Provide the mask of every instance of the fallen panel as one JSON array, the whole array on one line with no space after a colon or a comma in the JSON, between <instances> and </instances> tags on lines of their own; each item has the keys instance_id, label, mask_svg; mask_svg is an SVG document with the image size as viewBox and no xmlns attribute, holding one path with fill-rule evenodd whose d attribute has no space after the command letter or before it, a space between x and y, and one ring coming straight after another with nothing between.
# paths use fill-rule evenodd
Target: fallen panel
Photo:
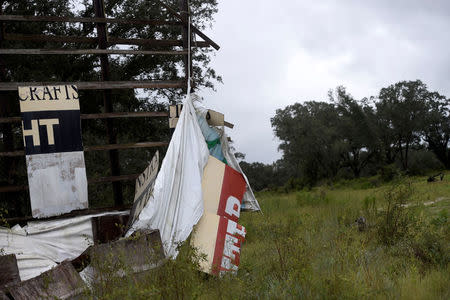
<instances>
[{"instance_id":1,"label":"fallen panel","mask_svg":"<svg viewBox=\"0 0 450 300\"><path fill-rule=\"evenodd\" d=\"M66 261L48 271L47 271L39 276L19 283L13 286L9 286L8 289L9 294L16 300L27 300L48 298L51 299L66 299L81 294L84 287L84 283L80 276L76 271L70 262Z\"/></svg>"},{"instance_id":2,"label":"fallen panel","mask_svg":"<svg viewBox=\"0 0 450 300\"><path fill-rule=\"evenodd\" d=\"M0 288L5 285L9 284L13 284L17 283L21 281L19 273L19 269L18 269L16 256L14 254L11 254L7 255L1 255L0 258Z\"/></svg>"},{"instance_id":3,"label":"fallen panel","mask_svg":"<svg viewBox=\"0 0 450 300\"><path fill-rule=\"evenodd\" d=\"M159 161L159 153L157 150L148 167L139 176L136 180L135 195L132 210L131 208L129 222L127 226L127 231L131 226L139 217L139 215L143 209L147 204L153 192L156 177L158 173Z\"/></svg>"},{"instance_id":4,"label":"fallen panel","mask_svg":"<svg viewBox=\"0 0 450 300\"><path fill-rule=\"evenodd\" d=\"M89 248L82 254L71 262L77 270L81 271L80 274L84 281L90 286L100 281L109 280L105 278L104 273L115 274L115 276L122 277L131 274L138 274L152 269L160 265L163 261L165 257L159 232L158 230L151 231L137 231L134 236L128 238L124 238L117 241L103 244L94 245Z\"/></svg>"},{"instance_id":5,"label":"fallen panel","mask_svg":"<svg viewBox=\"0 0 450 300\"><path fill-rule=\"evenodd\" d=\"M21 227L17 225L12 228L0 228L0 249L3 249L6 254L16 254L17 262L21 280L26 280L35 277L57 265L59 263L67 259L73 259L83 253L90 245L94 244L93 240L92 217L111 215L123 215L128 212L111 212L99 214L47 221L39 221L29 222L27 226Z\"/></svg>"}]
</instances>

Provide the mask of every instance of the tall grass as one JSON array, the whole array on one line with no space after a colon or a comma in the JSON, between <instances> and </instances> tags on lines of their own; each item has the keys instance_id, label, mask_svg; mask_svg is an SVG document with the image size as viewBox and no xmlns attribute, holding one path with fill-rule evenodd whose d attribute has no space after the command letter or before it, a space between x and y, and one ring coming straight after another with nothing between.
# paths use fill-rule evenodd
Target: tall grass
<instances>
[{"instance_id":1,"label":"tall grass","mask_svg":"<svg viewBox=\"0 0 450 300\"><path fill-rule=\"evenodd\" d=\"M422 203L441 197L450 197L450 180L428 184L425 177L404 179L393 184L373 185L357 182L347 182L333 187L325 186L288 193L265 192L257 195L264 213L243 213L240 221L247 229L247 238L242 248L240 269L237 276L211 277L197 271L197 265L201 256L188 246L184 245L177 260L167 262L161 267L138 278L130 275L120 283L116 283L100 296L91 291L90 297L112 298L143 298L185 299L198 298L210 299L301 298L328 299L384 298L409 299L450 299L450 229L448 215L450 199L426 206ZM366 220L367 224L361 231L355 221L361 215Z\"/></svg>"}]
</instances>

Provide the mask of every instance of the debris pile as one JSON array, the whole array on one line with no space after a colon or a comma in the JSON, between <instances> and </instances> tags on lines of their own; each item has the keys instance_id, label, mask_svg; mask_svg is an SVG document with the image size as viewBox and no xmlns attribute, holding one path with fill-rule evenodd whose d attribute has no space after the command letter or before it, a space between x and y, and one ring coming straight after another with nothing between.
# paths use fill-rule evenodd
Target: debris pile
<instances>
[{"instance_id":1,"label":"debris pile","mask_svg":"<svg viewBox=\"0 0 450 300\"><path fill-rule=\"evenodd\" d=\"M92 285L96 273L101 272L94 263L95 258L105 261L108 256L119 260L123 256L122 264L135 273L143 272L158 266L166 258L175 258L178 253L177 246L188 239L192 232L191 245L206 256L206 260L201 262L201 270L210 274L219 275L225 272L236 272L239 266L240 249L247 230L239 224L240 211L259 211L260 207L229 145L224 126L234 126L225 121L223 114L204 108L197 95L188 95L182 105L170 107L169 125L175 129L159 171L159 153L157 152L148 166L136 181L136 193L131 211L116 211L69 217L59 215L87 206L87 200L83 197L86 183L83 154L76 154L83 160L83 168L73 161L69 154L80 149L61 150L61 143L67 143L64 130L57 126L67 116L66 107L57 106L56 101L44 100L35 103L44 104L56 118L49 126L44 122L33 129L33 117L37 114L42 118L39 105L27 106L25 99L37 95L44 98L65 90L67 86L52 87L38 87L19 89L24 116L24 141L27 151L27 161L30 191L33 185L40 193L31 197L33 217L46 219L30 221L23 226L17 224L11 228L0 228L0 297L5 296L15 299L32 299L43 295L65 298L74 296L85 284ZM79 123L79 106L76 86L71 86L71 113L77 114ZM62 176L66 179L61 184L56 186L44 184ZM71 132L72 139L81 139L80 128L76 126ZM55 284L48 286L44 278L55 278ZM54 142L52 147L42 147L39 139L44 137L46 146ZM35 110L28 119L26 108L30 112L31 108ZM69 192L57 192L69 188ZM122 254L136 252L131 256ZM39 167L33 164L38 160ZM41 290L46 285L47 291Z\"/></svg>"}]
</instances>

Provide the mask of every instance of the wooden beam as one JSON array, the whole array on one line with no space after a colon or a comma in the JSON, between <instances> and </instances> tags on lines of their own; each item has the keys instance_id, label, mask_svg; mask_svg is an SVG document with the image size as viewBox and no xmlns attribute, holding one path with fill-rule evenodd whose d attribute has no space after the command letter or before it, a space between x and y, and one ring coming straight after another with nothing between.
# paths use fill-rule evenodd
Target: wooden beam
<instances>
[{"instance_id":1,"label":"wooden beam","mask_svg":"<svg viewBox=\"0 0 450 300\"><path fill-rule=\"evenodd\" d=\"M111 182L126 181L130 181L134 180L139 177L140 174L130 174L128 175L123 175L106 177L102 177L92 178L88 179L88 183L91 184L104 183Z\"/></svg>"},{"instance_id":2,"label":"wooden beam","mask_svg":"<svg viewBox=\"0 0 450 300\"><path fill-rule=\"evenodd\" d=\"M11 226L19 223L23 224L29 221L44 220L53 220L69 218L80 216L90 215L95 214L107 212L120 211L127 211L132 207L129 205L124 205L122 206L106 207L98 208L94 208L78 210L71 211L71 212L56 216L54 216L42 219L33 218L32 216L16 217L10 218L6 218L5 221Z\"/></svg>"},{"instance_id":3,"label":"wooden beam","mask_svg":"<svg viewBox=\"0 0 450 300\"><path fill-rule=\"evenodd\" d=\"M80 23L105 23L128 24L134 24L159 26L164 25L179 26L183 24L181 22L173 21L161 20L139 19L123 19L109 18L97 17L93 18L85 17L70 17L48 16L42 16L20 15L0 15L0 21L10 21L33 22L57 22Z\"/></svg>"},{"instance_id":4,"label":"wooden beam","mask_svg":"<svg viewBox=\"0 0 450 300\"><path fill-rule=\"evenodd\" d=\"M81 114L79 118L83 120L96 119L120 118L124 118L147 117L168 117L168 112L115 112L111 113L107 113L89 114ZM21 116L17 116L15 117L8 117L0 118L0 123L15 123L23 121Z\"/></svg>"},{"instance_id":5,"label":"wooden beam","mask_svg":"<svg viewBox=\"0 0 450 300\"><path fill-rule=\"evenodd\" d=\"M100 145L90 146L84 146L84 151L87 152L92 151L113 150L128 149L147 148L167 146L169 142L141 142L139 143L117 144ZM0 152L0 157L22 156L26 155L24 150L15 150L17 151Z\"/></svg>"},{"instance_id":6,"label":"wooden beam","mask_svg":"<svg viewBox=\"0 0 450 300\"><path fill-rule=\"evenodd\" d=\"M224 121L224 126L225 126L232 129L234 128L234 124L230 123L226 121Z\"/></svg>"},{"instance_id":7,"label":"wooden beam","mask_svg":"<svg viewBox=\"0 0 450 300\"><path fill-rule=\"evenodd\" d=\"M58 36L39 34L17 34L5 33L4 40L11 41L35 41L40 42L44 41L49 42L76 43L97 44L97 38L92 37L72 36ZM119 45L137 45L157 47L177 47L175 46L183 47L183 40L171 40L149 39L135 39L119 38L108 36L107 42L108 46ZM199 41L190 46L192 47L210 47L209 43L203 41Z\"/></svg>"},{"instance_id":8,"label":"wooden beam","mask_svg":"<svg viewBox=\"0 0 450 300\"><path fill-rule=\"evenodd\" d=\"M118 144L101 145L93 146L84 146L84 151L99 151L103 150L124 149L146 148L148 148L166 146L168 145L168 142L142 142L140 143Z\"/></svg>"},{"instance_id":9,"label":"wooden beam","mask_svg":"<svg viewBox=\"0 0 450 300\"><path fill-rule=\"evenodd\" d=\"M207 36L200 31L199 29L192 25L191 26L191 30L202 38L211 45L214 49L219 50L220 48L221 47L217 44ZM162 6L166 8L169 14L170 14L179 20L182 24L186 24L186 22L184 21L182 16L176 11L169 6L162 2L163 1L158 0L158 1Z\"/></svg>"},{"instance_id":10,"label":"wooden beam","mask_svg":"<svg viewBox=\"0 0 450 300\"><path fill-rule=\"evenodd\" d=\"M161 51L139 50L108 49L0 49L0 54L7 55L105 55L103 54L112 55L185 55L188 53L186 50L168 51Z\"/></svg>"},{"instance_id":11,"label":"wooden beam","mask_svg":"<svg viewBox=\"0 0 450 300\"><path fill-rule=\"evenodd\" d=\"M89 184L94 184L105 183L121 181L132 181L136 179L140 174L130 174L128 175L123 175L115 176L103 177L89 178L88 181ZM18 192L26 190L28 190L28 185L24 185L20 186L1 186L0 189L0 193Z\"/></svg>"},{"instance_id":12,"label":"wooden beam","mask_svg":"<svg viewBox=\"0 0 450 300\"><path fill-rule=\"evenodd\" d=\"M58 85L63 85L72 84L77 85L78 89L83 90L89 90L112 89L122 89L147 88L151 89L156 88L181 88L185 86L185 81L180 80L178 81L166 81L146 80L141 81L104 81L82 82L75 82L71 83L63 82L0 82L0 91L17 91L19 86L35 86Z\"/></svg>"},{"instance_id":13,"label":"wooden beam","mask_svg":"<svg viewBox=\"0 0 450 300\"><path fill-rule=\"evenodd\" d=\"M168 117L168 112L115 112L111 113L107 113L89 114L81 114L80 118L83 119L99 119L116 118L120 118L141 117Z\"/></svg>"}]
</instances>

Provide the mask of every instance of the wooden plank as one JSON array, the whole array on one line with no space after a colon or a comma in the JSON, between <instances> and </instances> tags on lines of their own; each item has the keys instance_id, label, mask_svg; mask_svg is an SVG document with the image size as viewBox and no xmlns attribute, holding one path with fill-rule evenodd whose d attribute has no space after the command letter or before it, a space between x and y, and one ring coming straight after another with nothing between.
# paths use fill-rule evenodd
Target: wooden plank
<instances>
[{"instance_id":1,"label":"wooden plank","mask_svg":"<svg viewBox=\"0 0 450 300\"><path fill-rule=\"evenodd\" d=\"M166 146L168 145L168 142L143 142L139 143L119 144L100 145L92 146L86 146L84 147L84 151L98 151L102 150L123 149L127 149L144 148L148 148Z\"/></svg>"},{"instance_id":2,"label":"wooden plank","mask_svg":"<svg viewBox=\"0 0 450 300\"><path fill-rule=\"evenodd\" d=\"M203 33L197 28L195 26L191 25L191 30L211 45L214 49L219 50L220 48L220 46Z\"/></svg>"},{"instance_id":3,"label":"wooden plank","mask_svg":"<svg viewBox=\"0 0 450 300\"><path fill-rule=\"evenodd\" d=\"M36 41L40 42L44 41L49 42L77 43L97 44L97 39L92 37L70 36L56 36L40 34L19 34L15 33L13 34L9 33L5 33L4 40L11 41Z\"/></svg>"},{"instance_id":4,"label":"wooden plank","mask_svg":"<svg viewBox=\"0 0 450 300\"><path fill-rule=\"evenodd\" d=\"M116 206L112 207L94 208L79 210L75 210L68 213L57 216L46 218L37 219L30 216L19 217L7 218L5 220L10 226L14 226L16 224L25 224L30 221L46 221L62 219L70 218L95 214L108 212L123 211L129 211L131 205L124 205L118 207Z\"/></svg>"},{"instance_id":5,"label":"wooden plank","mask_svg":"<svg viewBox=\"0 0 450 300\"><path fill-rule=\"evenodd\" d=\"M234 128L234 124L230 123L226 121L224 121L224 126L225 126L232 129Z\"/></svg>"},{"instance_id":6,"label":"wooden plank","mask_svg":"<svg viewBox=\"0 0 450 300\"><path fill-rule=\"evenodd\" d=\"M171 51L161 51L139 50L110 49L0 49L0 54L9 55L99 55L103 54L114 55L187 55L187 50Z\"/></svg>"},{"instance_id":7,"label":"wooden plank","mask_svg":"<svg viewBox=\"0 0 450 300\"><path fill-rule=\"evenodd\" d=\"M97 17L93 18L85 17L71 17L49 16L42 16L20 15L0 15L0 21L9 21L32 22L58 22L81 23L105 23L126 24L162 26L162 25L179 26L183 23L176 21L159 20L141 19L125 19L109 18Z\"/></svg>"},{"instance_id":8,"label":"wooden plank","mask_svg":"<svg viewBox=\"0 0 450 300\"><path fill-rule=\"evenodd\" d=\"M166 142L141 142L139 143L117 144L100 145L90 146L84 146L84 151L94 151L111 150L128 149L147 148L167 146L170 143ZM22 156L26 155L24 150L15 150L17 151L0 152L0 157L5 157Z\"/></svg>"},{"instance_id":9,"label":"wooden plank","mask_svg":"<svg viewBox=\"0 0 450 300\"><path fill-rule=\"evenodd\" d=\"M133 273L138 273L152 269L160 265L165 258L159 231L157 230L151 230L147 231L139 231L134 235L128 238L104 244L93 245L89 250L89 258L91 265L94 269L94 273L98 267L109 263L121 266L125 266ZM127 275L124 270L119 269L116 274L120 277L126 276Z\"/></svg>"},{"instance_id":10,"label":"wooden plank","mask_svg":"<svg viewBox=\"0 0 450 300\"><path fill-rule=\"evenodd\" d=\"M114 113L110 113L88 114L81 114L81 119L97 119L116 118L124 118L145 117L168 117L168 112L112 112Z\"/></svg>"},{"instance_id":11,"label":"wooden plank","mask_svg":"<svg viewBox=\"0 0 450 300\"><path fill-rule=\"evenodd\" d=\"M147 117L168 117L168 112L115 112L111 113L107 113L89 114L81 114L80 117L82 120L97 119L120 118L124 118ZM14 123L22 121L22 117L10 117L0 118L0 123Z\"/></svg>"},{"instance_id":12,"label":"wooden plank","mask_svg":"<svg viewBox=\"0 0 450 300\"><path fill-rule=\"evenodd\" d=\"M21 191L28 190L28 186L26 185L22 185L24 186L1 186L0 189L0 193L17 192Z\"/></svg>"},{"instance_id":13,"label":"wooden plank","mask_svg":"<svg viewBox=\"0 0 450 300\"><path fill-rule=\"evenodd\" d=\"M203 33L197 28L195 26L191 25L191 31L197 34L198 35L207 42L215 49L218 50L220 49L220 46ZM167 9L168 13L180 20L182 24L186 24L186 22L185 22L180 14L169 6L162 2L163 1L158 0L158 1L161 5Z\"/></svg>"},{"instance_id":14,"label":"wooden plank","mask_svg":"<svg viewBox=\"0 0 450 300\"><path fill-rule=\"evenodd\" d=\"M106 177L102 177L92 178L88 179L88 183L91 184L103 183L119 181L131 181L136 179L139 175L140 174L130 174L126 175L123 175ZM28 190L28 186L27 185L24 185L20 186L0 186L0 193L17 192L21 191Z\"/></svg>"},{"instance_id":15,"label":"wooden plank","mask_svg":"<svg viewBox=\"0 0 450 300\"><path fill-rule=\"evenodd\" d=\"M10 254L8 255L1 255L0 258L0 291L2 288L2 286L19 283L21 281L17 264L17 260L15 254Z\"/></svg>"},{"instance_id":16,"label":"wooden plank","mask_svg":"<svg viewBox=\"0 0 450 300\"><path fill-rule=\"evenodd\" d=\"M109 182L124 181L129 181L134 180L140 175L138 174L129 174L127 175L120 175L116 176L104 177L92 178L88 179L88 183L90 184L103 183Z\"/></svg>"},{"instance_id":17,"label":"wooden plank","mask_svg":"<svg viewBox=\"0 0 450 300\"><path fill-rule=\"evenodd\" d=\"M13 286L9 286L8 289L9 294L16 300L29 300L46 298L47 299L66 299L81 294L84 288L84 283L77 271L75 269L69 261L64 261L59 265L52 269L43 273L36 277L19 283Z\"/></svg>"},{"instance_id":18,"label":"wooden plank","mask_svg":"<svg viewBox=\"0 0 450 300\"><path fill-rule=\"evenodd\" d=\"M13 41L35 41L40 42L44 41L51 42L72 43L76 43L97 44L97 38L90 37L72 36L57 36L38 34L16 34L6 33L4 36L4 40ZM137 45L159 47L168 47L183 46L183 40L170 40L148 39L135 39L117 38L108 36L107 42L108 46L117 45ZM199 41L190 46L194 47L210 47L209 43L203 41Z\"/></svg>"},{"instance_id":19,"label":"wooden plank","mask_svg":"<svg viewBox=\"0 0 450 300\"><path fill-rule=\"evenodd\" d=\"M165 81L147 80L142 81L108 81L86 82L75 82L71 83L59 82L0 82L0 91L16 91L19 86L36 86L59 85L74 84L81 90L90 90L113 89L126 89L145 88L149 89L160 88L181 88L186 85L185 81L180 80L178 81Z\"/></svg>"}]
</instances>

